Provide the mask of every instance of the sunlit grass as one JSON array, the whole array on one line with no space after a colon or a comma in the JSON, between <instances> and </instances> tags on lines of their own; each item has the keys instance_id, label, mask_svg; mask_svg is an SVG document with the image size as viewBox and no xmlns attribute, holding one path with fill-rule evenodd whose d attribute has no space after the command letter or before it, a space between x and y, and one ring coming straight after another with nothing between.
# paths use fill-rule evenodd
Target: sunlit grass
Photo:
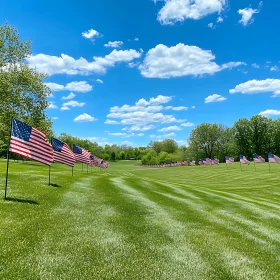
<instances>
[{"instance_id":1,"label":"sunlit grass","mask_svg":"<svg viewBox=\"0 0 280 280\"><path fill-rule=\"evenodd\" d=\"M82 171L81 165L76 166L72 178L71 168L58 164L52 166L51 181L53 185L48 186L48 167L35 163L11 162L9 178L8 200L4 201L4 190L6 162L0 160L0 181L2 190L0 204L0 279L204 279L279 279L280 271L279 257L280 253L280 166L272 164L270 173L267 164L258 164L256 173L253 165L240 167L238 163L227 167L224 165L208 167L180 167L156 169L150 169L134 166L134 162L113 162L108 170Z\"/></svg>"}]
</instances>

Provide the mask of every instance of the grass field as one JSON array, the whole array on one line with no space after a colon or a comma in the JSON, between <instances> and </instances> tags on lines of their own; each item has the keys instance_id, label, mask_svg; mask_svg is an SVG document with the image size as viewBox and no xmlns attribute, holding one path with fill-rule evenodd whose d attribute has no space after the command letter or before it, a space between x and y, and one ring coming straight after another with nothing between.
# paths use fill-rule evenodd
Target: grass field
<instances>
[{"instance_id":1,"label":"grass field","mask_svg":"<svg viewBox=\"0 0 280 280\"><path fill-rule=\"evenodd\" d=\"M111 164L109 170L95 170L91 173L81 172L81 165L76 166L73 178L70 168L59 164L52 165L52 185L48 187L48 167L35 163L23 163L11 162L9 179L8 200L0 199L0 279L124 279L280 279L280 166L271 164L271 173L268 172L268 164L258 164L256 173L253 166L244 166L241 172L238 162L228 168L224 165L209 167L180 167L157 169L149 169L133 166L134 162L120 162ZM4 190L6 161L0 161L0 177L1 189Z\"/></svg>"}]
</instances>

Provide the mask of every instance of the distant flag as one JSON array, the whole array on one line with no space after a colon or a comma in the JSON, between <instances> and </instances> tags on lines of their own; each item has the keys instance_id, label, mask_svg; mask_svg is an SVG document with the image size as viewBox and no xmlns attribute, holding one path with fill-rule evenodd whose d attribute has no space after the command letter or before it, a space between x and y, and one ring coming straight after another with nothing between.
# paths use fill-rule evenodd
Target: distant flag
<instances>
[{"instance_id":1,"label":"distant flag","mask_svg":"<svg viewBox=\"0 0 280 280\"><path fill-rule=\"evenodd\" d=\"M12 121L11 138L9 151L16 154L42 163L50 166L53 161L53 151L52 147L46 138L46 134L35 128L30 126L25 123L13 118Z\"/></svg>"},{"instance_id":2,"label":"distant flag","mask_svg":"<svg viewBox=\"0 0 280 280\"><path fill-rule=\"evenodd\" d=\"M254 154L253 157L254 162L257 163L265 163L265 159L260 156L259 156L256 154Z\"/></svg>"},{"instance_id":3,"label":"distant flag","mask_svg":"<svg viewBox=\"0 0 280 280\"><path fill-rule=\"evenodd\" d=\"M218 165L219 164L219 160L215 159L216 158L211 158L211 163L214 165Z\"/></svg>"},{"instance_id":4,"label":"distant flag","mask_svg":"<svg viewBox=\"0 0 280 280\"><path fill-rule=\"evenodd\" d=\"M59 162L70 166L73 167L76 161L74 153L72 152L67 143L65 143L57 139L53 138L52 137L51 142L54 152L54 160L55 162Z\"/></svg>"},{"instance_id":5,"label":"distant flag","mask_svg":"<svg viewBox=\"0 0 280 280\"><path fill-rule=\"evenodd\" d=\"M203 160L201 158L198 162L199 165L203 165Z\"/></svg>"},{"instance_id":6,"label":"distant flag","mask_svg":"<svg viewBox=\"0 0 280 280\"><path fill-rule=\"evenodd\" d=\"M181 164L184 165L188 165L188 162L184 160L184 162L183 160Z\"/></svg>"},{"instance_id":7,"label":"distant flag","mask_svg":"<svg viewBox=\"0 0 280 280\"><path fill-rule=\"evenodd\" d=\"M102 160L100 164L100 167L103 168L108 168L108 162Z\"/></svg>"},{"instance_id":8,"label":"distant flag","mask_svg":"<svg viewBox=\"0 0 280 280\"><path fill-rule=\"evenodd\" d=\"M280 163L280 158L277 156L273 154L268 154L268 159L270 163Z\"/></svg>"},{"instance_id":9,"label":"distant flag","mask_svg":"<svg viewBox=\"0 0 280 280\"><path fill-rule=\"evenodd\" d=\"M247 158L245 156L241 155L239 156L240 160L240 163L243 164L248 164L249 166L250 162L248 159L247 161Z\"/></svg>"},{"instance_id":10,"label":"distant flag","mask_svg":"<svg viewBox=\"0 0 280 280\"><path fill-rule=\"evenodd\" d=\"M211 165L212 163L210 159L209 158L205 158L202 160L204 165Z\"/></svg>"},{"instance_id":11,"label":"distant flag","mask_svg":"<svg viewBox=\"0 0 280 280\"><path fill-rule=\"evenodd\" d=\"M196 162L192 160L190 160L190 166L195 166L196 164L195 165Z\"/></svg>"},{"instance_id":12,"label":"distant flag","mask_svg":"<svg viewBox=\"0 0 280 280\"><path fill-rule=\"evenodd\" d=\"M229 164L233 164L234 163L234 159L235 158L226 156L225 159L226 159L226 163Z\"/></svg>"},{"instance_id":13,"label":"distant flag","mask_svg":"<svg viewBox=\"0 0 280 280\"><path fill-rule=\"evenodd\" d=\"M89 153L86 149L82 148L79 146L75 144L74 145L73 152L75 156L76 161L79 162L86 163L84 164L89 164L90 162L90 151Z\"/></svg>"}]
</instances>

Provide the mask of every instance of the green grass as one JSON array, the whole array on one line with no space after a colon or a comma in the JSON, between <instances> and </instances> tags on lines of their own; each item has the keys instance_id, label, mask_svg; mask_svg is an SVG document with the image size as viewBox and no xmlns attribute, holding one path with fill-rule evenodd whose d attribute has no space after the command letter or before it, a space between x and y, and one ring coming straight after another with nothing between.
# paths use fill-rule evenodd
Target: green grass
<instances>
[{"instance_id":1,"label":"green grass","mask_svg":"<svg viewBox=\"0 0 280 280\"><path fill-rule=\"evenodd\" d=\"M77 165L72 178L71 168L55 163L52 168L52 185L48 187L48 167L35 163L18 163L12 161L10 165L8 196L9 200L0 199L0 279L179 279L280 279L280 166L272 164L270 174L267 164L258 164L256 173L253 166L244 166L241 172L238 162L228 168L224 165L209 167L181 167L157 169L150 169L133 166L134 162L125 162L111 163L109 170L95 170L91 173L81 172L81 165ZM0 181L3 198L4 192L6 162L0 160Z\"/></svg>"}]
</instances>

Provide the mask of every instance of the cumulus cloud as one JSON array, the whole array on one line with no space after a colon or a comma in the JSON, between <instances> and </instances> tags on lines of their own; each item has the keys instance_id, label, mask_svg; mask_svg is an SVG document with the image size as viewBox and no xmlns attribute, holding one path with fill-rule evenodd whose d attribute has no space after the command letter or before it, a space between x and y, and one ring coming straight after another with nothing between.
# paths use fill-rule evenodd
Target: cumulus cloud
<instances>
[{"instance_id":1,"label":"cumulus cloud","mask_svg":"<svg viewBox=\"0 0 280 280\"><path fill-rule=\"evenodd\" d=\"M181 126L184 127L193 127L194 125L194 123L188 122L184 123L182 123Z\"/></svg>"},{"instance_id":2,"label":"cumulus cloud","mask_svg":"<svg viewBox=\"0 0 280 280\"><path fill-rule=\"evenodd\" d=\"M178 131L183 130L181 128L175 125L176 126L171 126L163 128L158 130L160 132L167 132L174 131Z\"/></svg>"},{"instance_id":3,"label":"cumulus cloud","mask_svg":"<svg viewBox=\"0 0 280 280\"><path fill-rule=\"evenodd\" d=\"M222 96L217 94L212 94L214 95L211 95L205 98L205 103L221 102L226 100L226 98Z\"/></svg>"},{"instance_id":4,"label":"cumulus cloud","mask_svg":"<svg viewBox=\"0 0 280 280\"><path fill-rule=\"evenodd\" d=\"M103 45L108 48L108 47L117 48L121 47L123 44L123 42L121 41L110 41L106 44Z\"/></svg>"},{"instance_id":5,"label":"cumulus cloud","mask_svg":"<svg viewBox=\"0 0 280 280\"><path fill-rule=\"evenodd\" d=\"M71 92L68 96L64 96L60 99L64 100L68 100L73 99L76 95L75 94Z\"/></svg>"},{"instance_id":6,"label":"cumulus cloud","mask_svg":"<svg viewBox=\"0 0 280 280\"><path fill-rule=\"evenodd\" d=\"M62 104L61 110L63 111L68 110L70 110L70 107L82 107L86 104L82 102L78 102L74 100L72 100L67 102L66 102Z\"/></svg>"},{"instance_id":7,"label":"cumulus cloud","mask_svg":"<svg viewBox=\"0 0 280 280\"><path fill-rule=\"evenodd\" d=\"M118 124L120 123L114 120L107 119L105 122L105 124L112 124L113 125Z\"/></svg>"},{"instance_id":8,"label":"cumulus cloud","mask_svg":"<svg viewBox=\"0 0 280 280\"><path fill-rule=\"evenodd\" d=\"M275 116L279 116L280 114L280 110L269 109L264 111L263 111L258 114L264 116L268 117Z\"/></svg>"},{"instance_id":9,"label":"cumulus cloud","mask_svg":"<svg viewBox=\"0 0 280 280\"><path fill-rule=\"evenodd\" d=\"M99 79L97 79L96 82L103 84L104 83L103 80Z\"/></svg>"},{"instance_id":10,"label":"cumulus cloud","mask_svg":"<svg viewBox=\"0 0 280 280\"><path fill-rule=\"evenodd\" d=\"M142 53L132 49L128 50L117 50L115 49L109 54L103 57L98 57L94 56L91 62L82 57L77 59L63 53L60 57L56 56L52 56L44 54L31 55L27 60L31 67L35 68L39 71L46 73L50 76L56 74L81 75L88 75L93 73L102 74L106 73L107 69L114 66L118 63L126 63L130 62L135 59L141 57Z\"/></svg>"},{"instance_id":11,"label":"cumulus cloud","mask_svg":"<svg viewBox=\"0 0 280 280\"><path fill-rule=\"evenodd\" d=\"M57 120L59 118L57 117L52 117L52 120Z\"/></svg>"},{"instance_id":12,"label":"cumulus cloud","mask_svg":"<svg viewBox=\"0 0 280 280\"><path fill-rule=\"evenodd\" d=\"M175 46L169 47L162 44L157 45L156 47L149 50L143 62L139 67L142 75L147 78L165 78L178 77L190 75L194 76L206 74L213 74L217 72L221 71L225 69L229 69L245 64L242 62L231 62L219 65L213 61L215 58L211 51L202 49L196 46L191 46L180 43Z\"/></svg>"},{"instance_id":13,"label":"cumulus cloud","mask_svg":"<svg viewBox=\"0 0 280 280\"><path fill-rule=\"evenodd\" d=\"M161 111L165 108L160 104L164 104L170 102L173 98L170 96L157 95L157 97L153 97L148 100L142 98L135 103L135 105L128 105L126 104L120 107L116 106L110 108L110 112L107 116L108 120L106 122L112 119L118 119L117 123L125 125L135 125L142 126L154 123L161 123L184 122L184 120L178 120L172 115L164 115Z\"/></svg>"},{"instance_id":14,"label":"cumulus cloud","mask_svg":"<svg viewBox=\"0 0 280 280\"><path fill-rule=\"evenodd\" d=\"M244 83L238 84L235 88L228 91L232 94L238 93L247 94L272 93L271 92L273 93L273 97L279 96L280 94L280 80L278 79L268 79L264 80L250 80Z\"/></svg>"},{"instance_id":15,"label":"cumulus cloud","mask_svg":"<svg viewBox=\"0 0 280 280\"><path fill-rule=\"evenodd\" d=\"M90 29L87 31L82 32L82 37L83 37L92 41L93 43L95 40L95 39L102 36L99 32L93 29Z\"/></svg>"},{"instance_id":16,"label":"cumulus cloud","mask_svg":"<svg viewBox=\"0 0 280 280\"><path fill-rule=\"evenodd\" d=\"M242 17L240 21L239 19L239 23L245 26L249 25L249 24L253 23L254 19L253 20L253 15L259 13L262 6L262 2L260 2L259 5L258 9L252 9L251 7L243 9L239 9L238 12Z\"/></svg>"},{"instance_id":17,"label":"cumulus cloud","mask_svg":"<svg viewBox=\"0 0 280 280\"><path fill-rule=\"evenodd\" d=\"M276 66L272 66L270 69L270 71L279 71L279 67L275 65Z\"/></svg>"},{"instance_id":18,"label":"cumulus cloud","mask_svg":"<svg viewBox=\"0 0 280 280\"><path fill-rule=\"evenodd\" d=\"M153 125L145 125L137 124L139 125L134 125L130 127L125 127L121 130L125 131L132 132L142 131L146 131L154 129L156 127Z\"/></svg>"},{"instance_id":19,"label":"cumulus cloud","mask_svg":"<svg viewBox=\"0 0 280 280\"><path fill-rule=\"evenodd\" d=\"M48 109L57 109L57 107L54 102L49 102L49 104L47 108Z\"/></svg>"},{"instance_id":20,"label":"cumulus cloud","mask_svg":"<svg viewBox=\"0 0 280 280\"><path fill-rule=\"evenodd\" d=\"M49 87L52 91L66 91L64 90L79 92L88 92L92 90L93 88L93 86L92 86L85 81L75 81L67 84L66 86L50 82L45 83L45 85Z\"/></svg>"},{"instance_id":21,"label":"cumulus cloud","mask_svg":"<svg viewBox=\"0 0 280 280\"><path fill-rule=\"evenodd\" d=\"M213 23L212 22L208 24L208 27L212 29L216 28L215 27Z\"/></svg>"},{"instance_id":22,"label":"cumulus cloud","mask_svg":"<svg viewBox=\"0 0 280 280\"><path fill-rule=\"evenodd\" d=\"M258 64L254 63L251 65L253 68L260 68L260 66Z\"/></svg>"},{"instance_id":23,"label":"cumulus cloud","mask_svg":"<svg viewBox=\"0 0 280 280\"><path fill-rule=\"evenodd\" d=\"M90 122L98 120L88 114L85 113L80 115L74 119L74 122Z\"/></svg>"},{"instance_id":24,"label":"cumulus cloud","mask_svg":"<svg viewBox=\"0 0 280 280\"><path fill-rule=\"evenodd\" d=\"M163 0L165 3L159 12L157 18L160 23L164 25L171 25L177 22L182 22L188 19L198 20L210 14L217 13L221 13L225 7L227 2L226 0L210 0L212 1L206 0ZM160 0L155 0L156 3Z\"/></svg>"},{"instance_id":25,"label":"cumulus cloud","mask_svg":"<svg viewBox=\"0 0 280 280\"><path fill-rule=\"evenodd\" d=\"M188 107L182 106L175 107L173 106L166 106L165 109L168 110L179 111L188 110Z\"/></svg>"}]
</instances>

